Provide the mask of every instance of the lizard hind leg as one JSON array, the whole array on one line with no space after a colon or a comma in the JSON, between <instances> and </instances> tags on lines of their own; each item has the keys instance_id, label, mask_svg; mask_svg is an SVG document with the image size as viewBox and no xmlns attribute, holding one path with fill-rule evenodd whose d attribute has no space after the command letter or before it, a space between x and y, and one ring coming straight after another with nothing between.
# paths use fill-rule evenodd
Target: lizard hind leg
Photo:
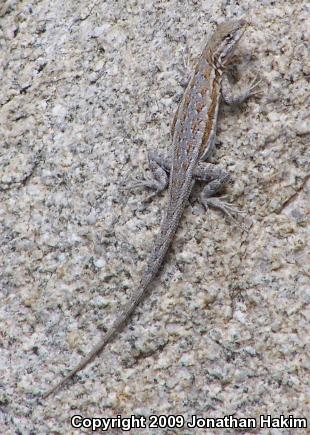
<instances>
[{"instance_id":1,"label":"lizard hind leg","mask_svg":"<svg viewBox=\"0 0 310 435\"><path fill-rule=\"evenodd\" d=\"M169 178L168 174L170 167L170 163L168 159L159 154L155 154L153 151L148 154L149 168L153 176L140 179L137 179L132 183L125 187L125 190L132 189L143 187L153 190L153 193L147 196L147 198L143 201L147 201L167 188L169 183Z\"/></svg>"},{"instance_id":2,"label":"lizard hind leg","mask_svg":"<svg viewBox=\"0 0 310 435\"><path fill-rule=\"evenodd\" d=\"M201 196L201 200L206 210L210 207L215 208L222 211L226 215L233 221L237 221L233 216L242 213L238 209L232 206L228 203L217 197L214 197L214 195L218 194L228 182L231 182L231 178L228 172L222 168L217 165L209 163L199 163L196 168L193 175L194 175L195 179L200 180L207 182L207 185L203 189Z\"/></svg>"}]
</instances>

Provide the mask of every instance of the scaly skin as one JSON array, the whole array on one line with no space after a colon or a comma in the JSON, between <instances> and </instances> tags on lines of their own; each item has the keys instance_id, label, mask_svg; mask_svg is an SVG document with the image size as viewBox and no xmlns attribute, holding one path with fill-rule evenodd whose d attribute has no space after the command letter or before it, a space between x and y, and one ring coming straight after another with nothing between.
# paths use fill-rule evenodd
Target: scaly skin
<instances>
[{"instance_id":1,"label":"scaly skin","mask_svg":"<svg viewBox=\"0 0 310 435\"><path fill-rule=\"evenodd\" d=\"M196 178L209 182L203 198L205 205L211 204L219 208L228 214L231 209L228 205L212 202L210 196L217 192L225 181L229 178L225 171L215 168L212 164L201 163L209 154L213 147L216 130L218 111L221 95L222 76L236 46L247 26L247 22L243 19L220 24L204 49L196 65L192 76L176 113L173 125L172 160L169 184L169 195L167 209L146 268L136 292L107 332L89 354L58 383L44 394L43 398L47 397L58 389L93 360L125 325L131 317L137 307L146 295L163 262L168 249L171 244ZM251 95L253 86L246 93L245 98Z\"/></svg>"}]
</instances>

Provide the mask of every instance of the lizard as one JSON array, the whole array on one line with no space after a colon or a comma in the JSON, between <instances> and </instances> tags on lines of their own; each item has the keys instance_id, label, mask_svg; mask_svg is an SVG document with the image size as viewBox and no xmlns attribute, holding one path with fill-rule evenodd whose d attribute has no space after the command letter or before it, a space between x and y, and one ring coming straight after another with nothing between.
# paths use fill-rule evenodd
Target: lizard
<instances>
[{"instance_id":1,"label":"lizard","mask_svg":"<svg viewBox=\"0 0 310 435\"><path fill-rule=\"evenodd\" d=\"M228 204L219 199L214 197L231 178L227 171L214 164L205 162L214 147L219 106L222 97L226 103L233 104L240 103L256 93L255 89L259 82L252 81L241 95L233 96L227 85L224 74L239 41L249 24L245 19L235 19L220 24L207 43L197 62L175 115L172 125L172 151L170 159L150 153L149 158L150 169L153 173L153 179L142 179L130 187L144 186L155 190L156 194L168 187L168 201L161 225L146 266L136 290L132 297L123 309L112 325L88 354L61 380L44 393L41 398L46 398L65 384L94 359L127 323L150 289L151 284L159 272L175 234L190 195L196 180L202 180L207 183L201 194L202 203L206 209L211 206L219 209L231 217L231 213L236 210Z\"/></svg>"}]
</instances>

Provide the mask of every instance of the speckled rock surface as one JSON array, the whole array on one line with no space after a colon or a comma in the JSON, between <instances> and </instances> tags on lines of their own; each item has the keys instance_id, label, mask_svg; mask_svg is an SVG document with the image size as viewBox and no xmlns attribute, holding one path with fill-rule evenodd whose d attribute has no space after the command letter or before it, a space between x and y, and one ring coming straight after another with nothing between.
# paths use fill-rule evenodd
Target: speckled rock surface
<instances>
[{"instance_id":1,"label":"speckled rock surface","mask_svg":"<svg viewBox=\"0 0 310 435\"><path fill-rule=\"evenodd\" d=\"M70 426L71 416L98 417L161 414L181 414L186 422L194 415L205 417L257 417L262 414L307 417L310 425L309 348L310 295L309 220L310 209L309 146L309 3L305 1L207 1L102 1L11 1L4 1L0 7L0 144L1 301L0 310L0 424L2 433L81 433ZM236 227L216 211L205 212L199 200L200 186L195 189L163 271L155 283L153 291L128 326L101 355L68 386L39 405L35 396L60 379L94 344L130 296L144 266L158 228L166 199L163 195L144 205L145 191L122 192L124 180L139 176L147 167L147 151L156 148L164 152L170 146L170 126L190 68L216 23L235 16L249 16L254 26L246 32L239 48L239 64L231 70L233 79L261 76L263 95L237 108L221 107L216 150L211 159L230 170L236 183L226 189L233 204L246 212L243 225ZM144 428L131 433L165 433L167 429ZM287 429L263 429L257 433L294 433ZM170 433L199 433L203 431L183 427Z\"/></svg>"}]
</instances>

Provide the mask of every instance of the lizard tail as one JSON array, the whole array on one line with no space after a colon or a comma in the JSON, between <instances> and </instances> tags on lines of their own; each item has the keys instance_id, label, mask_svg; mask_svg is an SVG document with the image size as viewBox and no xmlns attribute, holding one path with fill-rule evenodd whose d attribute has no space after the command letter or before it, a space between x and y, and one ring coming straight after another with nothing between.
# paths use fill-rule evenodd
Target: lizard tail
<instances>
[{"instance_id":1,"label":"lizard tail","mask_svg":"<svg viewBox=\"0 0 310 435\"><path fill-rule=\"evenodd\" d=\"M82 359L80 363L75 367L60 381L41 396L42 399L45 399L53 393L59 389L71 379L77 373L81 370L97 356L113 338L116 333L120 331L130 318L132 314L135 310L138 305L145 296L148 285L153 277L148 277L149 279L145 280L138 289L134 297L129 302L125 307L123 311L119 316L114 322L109 330L105 334L103 337L86 356Z\"/></svg>"},{"instance_id":2,"label":"lizard tail","mask_svg":"<svg viewBox=\"0 0 310 435\"><path fill-rule=\"evenodd\" d=\"M74 368L60 381L41 396L44 400L45 399L65 384L77 373L85 367L89 363L101 352L106 345L112 338L116 331L113 324L111 329L104 335L103 339L99 341L95 347L84 357L78 365Z\"/></svg>"},{"instance_id":3,"label":"lizard tail","mask_svg":"<svg viewBox=\"0 0 310 435\"><path fill-rule=\"evenodd\" d=\"M158 236L147 266L138 288L132 299L131 298L119 316L115 320L111 327L93 349L83 358L79 364L75 367L60 381L54 386L42 394L41 398L45 399L64 385L97 356L113 338L115 334L121 330L131 317L137 307L145 297L149 290L149 286L159 271L161 265L175 233L185 204L184 198L180 197L177 205L175 214L168 219L167 215L162 223L162 228ZM191 180L187 189L187 196L189 196ZM167 220L169 224L168 227Z\"/></svg>"}]
</instances>

